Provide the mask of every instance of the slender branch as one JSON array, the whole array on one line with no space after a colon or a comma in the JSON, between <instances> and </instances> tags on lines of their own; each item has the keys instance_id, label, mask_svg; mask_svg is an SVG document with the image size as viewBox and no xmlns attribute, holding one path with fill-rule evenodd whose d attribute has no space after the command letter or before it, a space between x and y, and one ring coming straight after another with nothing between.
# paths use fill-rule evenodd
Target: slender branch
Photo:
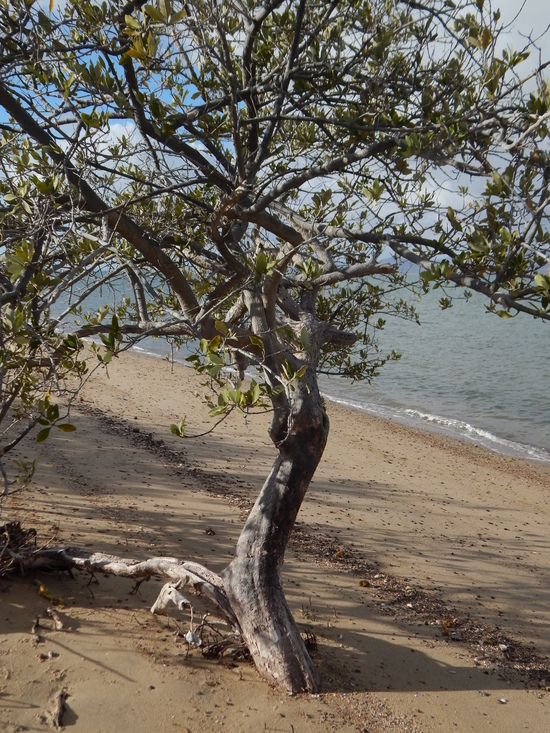
<instances>
[{"instance_id":1,"label":"slender branch","mask_svg":"<svg viewBox=\"0 0 550 733\"><path fill-rule=\"evenodd\" d=\"M294 24L294 32L292 45L288 56L287 63L279 94L274 106L274 113L273 118L264 134L256 153L255 159L253 164L248 172L248 181L252 181L260 168L266 156L274 134L280 123L279 116L288 91L292 72L298 51L300 36L306 8L307 0L300 0L296 13L296 18Z\"/></svg>"},{"instance_id":2,"label":"slender branch","mask_svg":"<svg viewBox=\"0 0 550 733\"><path fill-rule=\"evenodd\" d=\"M150 264L162 272L178 297L185 314L189 319L198 309L198 304L193 291L184 275L172 261L149 237L137 223L124 214L116 214L109 211L109 207L84 179L83 174L76 169L47 131L43 130L0 81L0 103L16 120L27 133L43 146L53 160L62 166L69 182L77 189L85 202L88 210L108 217L110 227L136 247Z\"/></svg>"},{"instance_id":3,"label":"slender branch","mask_svg":"<svg viewBox=\"0 0 550 733\"><path fill-rule=\"evenodd\" d=\"M364 150L357 152L351 150L347 153L331 160L324 164L316 166L308 166L302 173L295 175L277 186L261 198L247 210L249 214L255 214L263 211L276 201L284 198L286 194L299 189L305 183L312 180L325 177L348 168L353 164L379 155L396 147L397 143L395 139L391 138L376 143Z\"/></svg>"}]
</instances>

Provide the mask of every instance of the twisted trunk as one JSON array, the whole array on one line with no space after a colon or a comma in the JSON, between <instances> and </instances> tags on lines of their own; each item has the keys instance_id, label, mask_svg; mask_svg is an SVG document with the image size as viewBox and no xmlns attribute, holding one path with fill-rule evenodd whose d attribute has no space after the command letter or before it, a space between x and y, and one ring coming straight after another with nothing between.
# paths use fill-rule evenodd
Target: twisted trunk
<instances>
[{"instance_id":1,"label":"twisted trunk","mask_svg":"<svg viewBox=\"0 0 550 733\"><path fill-rule=\"evenodd\" d=\"M298 512L308 487L322 456L328 436L329 422L320 397L314 375L297 382L289 408L279 420L275 420L272 437L279 451L271 471L247 520L237 545L235 558L222 574L225 589L230 605L238 620L244 639L261 674L292 692L317 691L319 684L319 677L285 599L280 576L285 550Z\"/></svg>"},{"instance_id":2,"label":"twisted trunk","mask_svg":"<svg viewBox=\"0 0 550 733\"><path fill-rule=\"evenodd\" d=\"M296 517L324 450L329 432L329 422L319 394L313 369L308 374L297 382L292 397L285 408L275 414L271 436L278 449L277 457L239 538L234 559L219 576L198 564L167 557L158 557L143 561L133 560L92 552L75 547L56 547L23 549L10 552L11 560L6 568L72 567L137 579L160 575L190 586L209 601L216 612L221 614L236 632L240 632L261 675L294 693L303 691L316 692L319 686L319 677L285 599L281 583L281 569L285 552Z\"/></svg>"}]
</instances>

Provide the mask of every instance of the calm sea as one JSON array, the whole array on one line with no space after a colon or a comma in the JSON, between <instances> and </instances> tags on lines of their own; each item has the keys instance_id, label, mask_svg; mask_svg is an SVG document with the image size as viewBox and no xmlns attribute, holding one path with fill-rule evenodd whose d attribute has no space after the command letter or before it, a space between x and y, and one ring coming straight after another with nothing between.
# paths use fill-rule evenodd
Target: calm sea
<instances>
[{"instance_id":1,"label":"calm sea","mask_svg":"<svg viewBox=\"0 0 550 733\"><path fill-rule=\"evenodd\" d=\"M484 297L475 295L468 303L460 299L450 310L442 311L438 305L439 292L435 291L422 298L417 305L422 325L390 318L379 339L382 349L395 349L403 355L400 361L386 364L371 384L355 383L337 378L321 378L321 387L326 397L345 405L412 426L424 428L469 440L505 454L550 462L550 325L522 315L507 321L486 312ZM171 346L162 340L149 338L135 349L161 357L171 356ZM187 354L175 352L174 359L182 362Z\"/></svg>"},{"instance_id":2,"label":"calm sea","mask_svg":"<svg viewBox=\"0 0 550 733\"><path fill-rule=\"evenodd\" d=\"M439 290L422 298L417 307L422 325L390 319L379 340L382 347L394 348L403 355L400 361L386 364L371 384L342 384L331 378L325 385L326 393L342 403L413 426L422 427L469 440L503 453L550 462L550 324L522 315L505 320L487 312L483 296L476 295L468 302L458 300L450 310L442 311L439 306Z\"/></svg>"}]
</instances>

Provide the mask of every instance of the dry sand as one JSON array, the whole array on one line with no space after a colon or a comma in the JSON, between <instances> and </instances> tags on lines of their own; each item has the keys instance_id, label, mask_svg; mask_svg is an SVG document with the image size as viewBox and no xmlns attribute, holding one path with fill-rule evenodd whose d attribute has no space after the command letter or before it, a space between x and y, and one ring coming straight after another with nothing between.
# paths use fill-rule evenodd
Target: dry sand
<instances>
[{"instance_id":1,"label":"dry sand","mask_svg":"<svg viewBox=\"0 0 550 733\"><path fill-rule=\"evenodd\" d=\"M285 589L295 618L318 639L315 659L323 674L322 695L290 697L261 680L249 664L208 661L176 639L177 628L188 629L186 615L174 610L171 620L151 616L149 609L161 584L155 580L142 584L133 596L130 580L45 573L0 580L0 730L49 730L52 702L62 688L68 693L65 727L84 733L106 731L203 731L312 733L319 731L443 731L550 731L550 562L548 523L550 466L511 459L429 433L411 430L327 403L332 428L324 459L304 504L284 568ZM169 433L169 424L187 414L188 433L197 434L213 425L194 390L204 391L190 369L140 355L126 354L91 379L72 418L79 430L70 436L56 432L46 444L27 443L18 454L29 460L38 450L43 454L33 486L6 501L1 522L17 520L37 529L40 542L73 544L134 558L168 555L197 560L219 571L229 562L246 510L258 492L275 453L267 437L265 415L244 420L233 416L211 435L182 441ZM55 631L51 620L44 620L36 635L30 632L34 620L50 603L38 593L40 583L65 602L59 613L69 630Z\"/></svg>"}]
</instances>

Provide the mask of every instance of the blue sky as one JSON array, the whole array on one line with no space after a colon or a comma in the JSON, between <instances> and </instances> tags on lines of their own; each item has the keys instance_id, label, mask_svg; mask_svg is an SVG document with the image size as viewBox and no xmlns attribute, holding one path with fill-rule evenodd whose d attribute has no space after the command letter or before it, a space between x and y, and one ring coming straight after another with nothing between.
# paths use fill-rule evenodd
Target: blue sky
<instances>
[{"instance_id":1,"label":"blue sky","mask_svg":"<svg viewBox=\"0 0 550 733\"><path fill-rule=\"evenodd\" d=\"M502 39L501 46L510 45L517 51L525 46L529 35L541 49L542 60L550 61L550 31L543 35L550 25L550 0L520 0L484 0L488 8L490 1L493 11L500 8L502 23L512 25ZM111 121L111 138L115 139L122 134L131 134L133 127L133 123ZM517 70L523 76L538 63L539 59L537 55L532 53L531 58ZM38 0L36 7L41 7L47 12L49 5L49 0ZM0 121L5 121L7 117L5 111L0 107ZM550 78L550 67L545 75ZM59 0L54 0L55 5L59 7Z\"/></svg>"}]
</instances>

